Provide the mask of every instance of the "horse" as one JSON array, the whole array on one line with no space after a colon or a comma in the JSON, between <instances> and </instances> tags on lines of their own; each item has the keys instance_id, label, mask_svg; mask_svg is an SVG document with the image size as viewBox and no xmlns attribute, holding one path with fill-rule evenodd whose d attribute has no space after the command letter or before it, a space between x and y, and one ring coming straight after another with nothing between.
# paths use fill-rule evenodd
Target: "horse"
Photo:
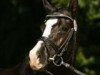
<instances>
[{"instance_id":1,"label":"horse","mask_svg":"<svg viewBox=\"0 0 100 75\"><path fill-rule=\"evenodd\" d=\"M35 46L29 51L29 64L32 70L35 71L44 71L44 70L48 73L52 75L54 74L55 75L62 75L62 73L65 74L65 73L67 74L69 73L66 73L65 67L70 69L72 70L69 75L74 75L75 73L81 75L86 75L77 70L72 66L74 62L75 59L74 58L76 50L75 48L76 43L76 39L77 27L76 18L75 16L77 11L78 5L78 0L70 0L69 5L67 8L60 8L54 7L46 0L42 0L43 2L44 7L47 12L47 14L45 18L44 24L41 27L42 33L43 31L42 35ZM52 71L47 71L50 70ZM74 73L71 72L73 71ZM53 72L55 73L52 73Z\"/></svg>"},{"instance_id":2,"label":"horse","mask_svg":"<svg viewBox=\"0 0 100 75\"><path fill-rule=\"evenodd\" d=\"M4 69L0 69L0 75L60 75L64 74L73 75L79 74L77 75L85 75L85 74L79 71L73 67L73 63L76 50L75 49L76 41L77 25L76 21L75 16L77 10L78 2L77 0L70 0L70 2L68 8L58 8L54 7L46 0L42 0L45 8L48 13L48 14L45 19L44 24L45 25L41 26L41 29L43 33L42 35L35 46L29 51L28 58L25 60L27 61L20 64L19 64L13 68L2 70ZM69 69L66 69L67 68Z\"/></svg>"}]
</instances>

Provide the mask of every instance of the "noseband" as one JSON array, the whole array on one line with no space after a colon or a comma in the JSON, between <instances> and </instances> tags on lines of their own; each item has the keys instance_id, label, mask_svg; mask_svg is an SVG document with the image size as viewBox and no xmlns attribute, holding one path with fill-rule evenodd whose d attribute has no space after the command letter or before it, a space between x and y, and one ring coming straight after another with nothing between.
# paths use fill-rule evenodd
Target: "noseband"
<instances>
[{"instance_id":1,"label":"noseband","mask_svg":"<svg viewBox=\"0 0 100 75\"><path fill-rule=\"evenodd\" d=\"M87 75L79 71L69 64L64 62L63 57L62 56L65 51L67 51L68 46L70 39L71 41L72 35L74 40L74 46L76 42L76 28L75 30L76 25L74 25L74 27L68 30L68 34L67 38L66 38L64 43L59 47L52 42L54 41L52 41L48 38L43 36L39 39L43 41L47 50L49 50L48 46L47 48L47 43L49 43L49 47L50 46L58 53L54 54L54 56L49 58L49 60L53 61L53 64L56 66L60 66L64 65L65 67L70 69L79 75ZM47 14L46 19L51 18L59 18L70 19L74 24L74 19L71 18L71 17L64 15L60 14L62 15L48 15ZM67 34L66 33L66 35L67 35Z\"/></svg>"}]
</instances>

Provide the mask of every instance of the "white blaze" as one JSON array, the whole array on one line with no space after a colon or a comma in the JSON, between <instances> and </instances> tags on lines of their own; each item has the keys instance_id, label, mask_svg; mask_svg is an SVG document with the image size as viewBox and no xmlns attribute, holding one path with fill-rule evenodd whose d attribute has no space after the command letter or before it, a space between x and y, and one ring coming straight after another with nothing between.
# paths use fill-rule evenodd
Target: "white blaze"
<instances>
[{"instance_id":1,"label":"white blaze","mask_svg":"<svg viewBox=\"0 0 100 75\"><path fill-rule=\"evenodd\" d=\"M40 63L37 53L40 49L43 42L44 41L38 41L34 48L29 52L30 64L31 67L36 70L40 69L40 68L44 66ZM46 37L50 37L49 36L51 32L52 26L56 24L58 20L59 19L51 19L47 20L48 21L44 24L46 24L46 27L42 36Z\"/></svg>"},{"instance_id":2,"label":"white blaze","mask_svg":"<svg viewBox=\"0 0 100 75\"><path fill-rule=\"evenodd\" d=\"M38 41L38 42L35 46L29 53L30 62L29 62L32 69L36 70L40 69L43 65L39 63L39 59L37 53L37 52L41 47L41 43L42 45L43 41Z\"/></svg>"},{"instance_id":3,"label":"white blaze","mask_svg":"<svg viewBox=\"0 0 100 75\"><path fill-rule=\"evenodd\" d=\"M51 19L47 20L48 21L44 24L46 24L46 27L42 36L47 37L50 35L53 24L54 25L57 23L58 19Z\"/></svg>"}]
</instances>

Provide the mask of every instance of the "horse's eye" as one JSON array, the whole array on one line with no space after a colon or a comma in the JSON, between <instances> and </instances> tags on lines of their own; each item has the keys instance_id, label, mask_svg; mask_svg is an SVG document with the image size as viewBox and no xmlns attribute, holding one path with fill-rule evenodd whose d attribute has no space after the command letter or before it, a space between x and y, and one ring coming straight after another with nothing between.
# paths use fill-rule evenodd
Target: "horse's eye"
<instances>
[{"instance_id":1,"label":"horse's eye","mask_svg":"<svg viewBox=\"0 0 100 75\"><path fill-rule=\"evenodd\" d=\"M65 22L70 23L70 20L68 19L65 20L67 21Z\"/></svg>"}]
</instances>

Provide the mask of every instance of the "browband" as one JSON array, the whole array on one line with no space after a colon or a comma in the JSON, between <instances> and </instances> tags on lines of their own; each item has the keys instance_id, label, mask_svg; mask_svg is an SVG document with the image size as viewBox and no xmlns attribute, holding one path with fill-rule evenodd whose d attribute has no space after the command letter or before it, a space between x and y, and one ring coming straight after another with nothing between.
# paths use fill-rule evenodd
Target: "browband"
<instances>
[{"instance_id":1,"label":"browband","mask_svg":"<svg viewBox=\"0 0 100 75\"><path fill-rule=\"evenodd\" d=\"M71 19L69 20L74 21L71 17L64 15L46 15L46 18L60 18Z\"/></svg>"}]
</instances>

